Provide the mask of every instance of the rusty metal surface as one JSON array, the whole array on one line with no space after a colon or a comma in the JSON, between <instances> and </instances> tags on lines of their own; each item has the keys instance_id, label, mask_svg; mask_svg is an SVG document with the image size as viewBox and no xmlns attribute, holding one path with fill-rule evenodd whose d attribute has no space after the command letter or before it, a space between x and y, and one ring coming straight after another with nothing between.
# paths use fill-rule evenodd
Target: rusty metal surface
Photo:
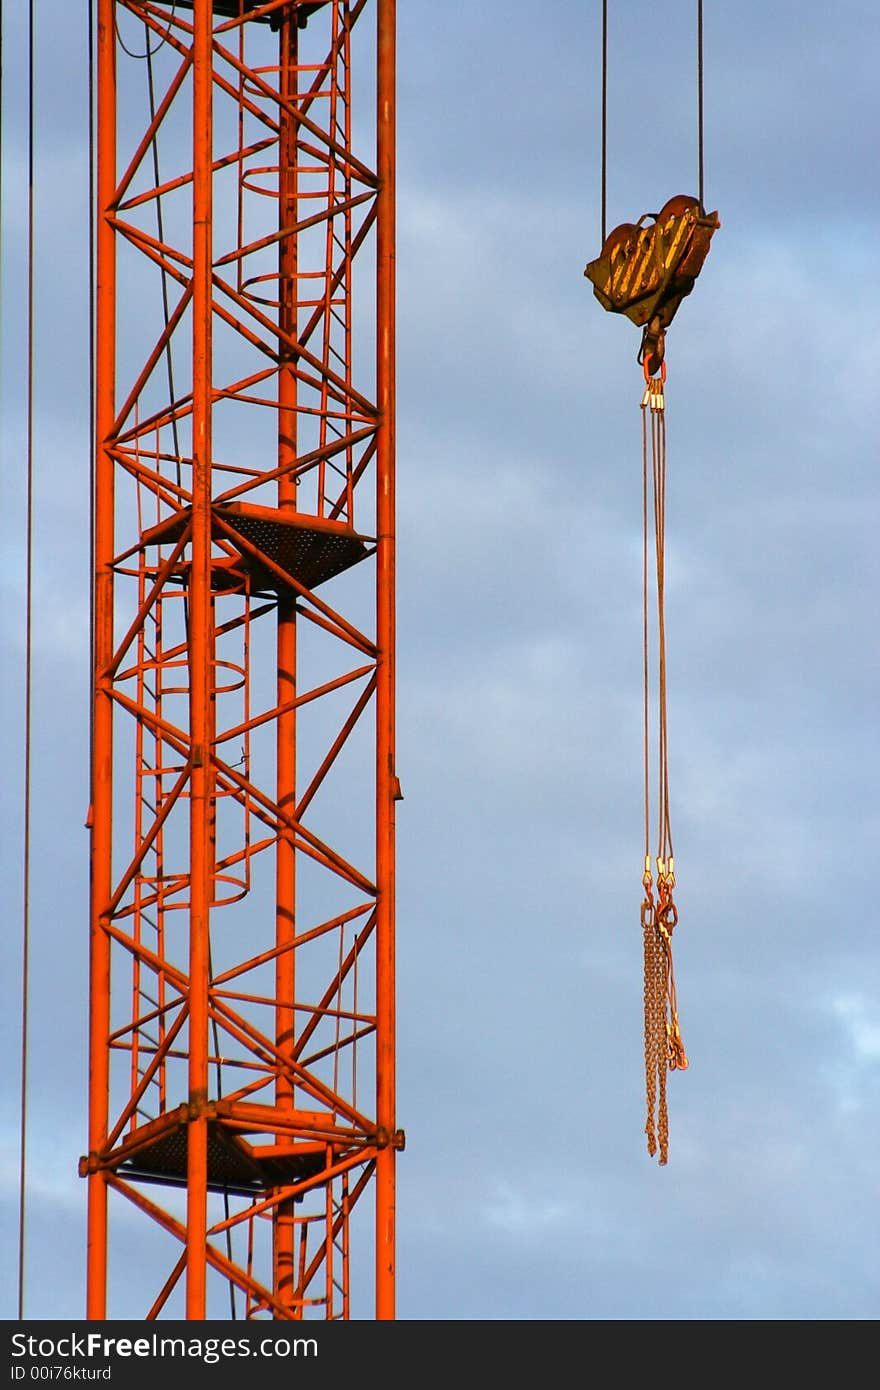
<instances>
[{"instance_id":1,"label":"rusty metal surface","mask_svg":"<svg viewBox=\"0 0 880 1390\"><path fill-rule=\"evenodd\" d=\"M242 1196L263 1195L276 1186L293 1184L320 1172L324 1162L322 1154L311 1152L264 1156L219 1122L209 1120L207 1144L207 1183L209 1192L234 1194ZM189 1124L181 1120L165 1133L130 1156L117 1169L120 1177L167 1185L185 1187L187 1183Z\"/></svg>"},{"instance_id":2,"label":"rusty metal surface","mask_svg":"<svg viewBox=\"0 0 880 1390\"><path fill-rule=\"evenodd\" d=\"M225 527L221 532L215 523L221 518L244 542L238 559L213 555L211 563L211 585L216 590L226 590L249 579L251 592L267 591L295 594L294 587L283 579L280 569L311 591L371 554L366 540L349 526L307 514L239 503L231 503L213 508L215 538L227 533ZM191 510L187 508L144 534L143 545L160 545L179 538L189 523ZM188 564L181 564L172 571L173 578L185 578L189 572Z\"/></svg>"},{"instance_id":3,"label":"rusty metal surface","mask_svg":"<svg viewBox=\"0 0 880 1390\"><path fill-rule=\"evenodd\" d=\"M720 226L717 212L703 213L696 199L679 194L667 202L659 214L644 214L636 224L621 224L608 235L599 256L587 264L584 274L592 283L595 296L606 310L623 314L640 328L657 316L663 328L668 327L685 297L690 294L708 253L712 236Z\"/></svg>"}]
</instances>

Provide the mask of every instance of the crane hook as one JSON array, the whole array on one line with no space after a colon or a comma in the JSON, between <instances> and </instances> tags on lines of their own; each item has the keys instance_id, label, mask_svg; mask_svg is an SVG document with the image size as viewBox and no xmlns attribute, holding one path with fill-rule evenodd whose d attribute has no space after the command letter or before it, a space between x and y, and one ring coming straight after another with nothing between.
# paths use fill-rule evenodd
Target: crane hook
<instances>
[{"instance_id":1,"label":"crane hook","mask_svg":"<svg viewBox=\"0 0 880 1390\"><path fill-rule=\"evenodd\" d=\"M637 359L639 364L643 366L646 379L657 374L660 370L663 364L665 353L665 330L660 316L655 314L644 327Z\"/></svg>"}]
</instances>

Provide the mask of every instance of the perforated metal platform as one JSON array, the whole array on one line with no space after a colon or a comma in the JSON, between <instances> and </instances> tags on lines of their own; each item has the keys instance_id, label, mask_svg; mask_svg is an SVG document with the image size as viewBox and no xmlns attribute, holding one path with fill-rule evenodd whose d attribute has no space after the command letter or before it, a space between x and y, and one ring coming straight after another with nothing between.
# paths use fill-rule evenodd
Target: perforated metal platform
<instances>
[{"instance_id":1,"label":"perforated metal platform","mask_svg":"<svg viewBox=\"0 0 880 1390\"><path fill-rule=\"evenodd\" d=\"M295 586L287 582L271 565L276 565L306 588L312 590L372 554L372 542L343 523L311 515L240 503L230 503L212 509L214 539L224 539L239 550L239 558L215 557L212 563L212 587L220 591L239 586L247 576L252 591L273 591L277 593L295 593ZM143 534L142 544L147 546L177 541L192 515L188 507ZM188 565L184 563L175 572L179 578L187 572ZM233 534L229 534L221 523L225 522Z\"/></svg>"},{"instance_id":2,"label":"perforated metal platform","mask_svg":"<svg viewBox=\"0 0 880 1390\"><path fill-rule=\"evenodd\" d=\"M248 1196L264 1192L274 1187L298 1182L321 1170L324 1161L322 1155L314 1153L279 1155L275 1153L266 1158L260 1158L257 1151L219 1121L208 1120L208 1187L210 1191ZM144 1146L118 1167L118 1176L173 1186L185 1186L187 1181L188 1138L189 1124L182 1120L153 1142Z\"/></svg>"}]
</instances>

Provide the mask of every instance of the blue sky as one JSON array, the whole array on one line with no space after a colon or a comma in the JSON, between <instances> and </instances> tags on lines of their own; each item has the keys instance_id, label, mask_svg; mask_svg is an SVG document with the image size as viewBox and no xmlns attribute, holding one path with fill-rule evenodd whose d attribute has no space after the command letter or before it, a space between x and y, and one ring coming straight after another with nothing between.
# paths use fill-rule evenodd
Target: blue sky
<instances>
[{"instance_id":1,"label":"blue sky","mask_svg":"<svg viewBox=\"0 0 880 1390\"><path fill-rule=\"evenodd\" d=\"M874 1320L879 1307L877 1146L880 1141L880 947L874 922L878 829L878 485L876 427L878 11L865 0L823 6L704 3L706 203L722 220L700 279L669 330L667 559L670 773L677 876L676 978L689 1071L670 1077L670 1164L662 1169L645 1152L641 1004L641 381L636 328L599 307L582 272L600 245L600 2L398 2L399 552L399 1118L408 1138L398 1169L398 1316L434 1320ZM84 1194L75 1166L85 1144L88 661L87 96L86 6L47 0L37 7L35 484L32 1009L42 1021L30 1057L27 1316L79 1318L83 1300ZM3 11L2 621L4 977L0 1032L7 1064L0 1108L1 1316L16 1316L24 548L23 282L26 221L24 6ZM608 226L635 219L696 184L695 4L610 3Z\"/></svg>"}]
</instances>

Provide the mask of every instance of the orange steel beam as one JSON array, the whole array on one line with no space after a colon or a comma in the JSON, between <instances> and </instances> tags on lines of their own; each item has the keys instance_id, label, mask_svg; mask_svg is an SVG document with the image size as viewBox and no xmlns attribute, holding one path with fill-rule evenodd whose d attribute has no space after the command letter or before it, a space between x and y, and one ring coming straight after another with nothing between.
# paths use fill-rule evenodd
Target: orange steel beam
<instances>
[{"instance_id":1,"label":"orange steel beam","mask_svg":"<svg viewBox=\"0 0 880 1390\"><path fill-rule=\"evenodd\" d=\"M297 236L288 233L298 221L296 131L289 109L295 108L298 91L298 29L293 12L287 10L279 16L279 89L283 102L280 110L278 213L279 234L278 261L279 325L288 341L298 338ZM296 746L297 712L292 703L297 695L296 664L297 652L296 599L288 597L279 599L277 619L277 686L276 753L277 805L294 815L296 799ZM282 346L280 358L277 446L277 495L279 511L297 510L297 485L292 473L297 461L297 399L296 358L289 348ZM296 855L292 841L280 838L276 860L276 945L285 948L293 941L296 929ZM285 1306L294 1307L296 1290L294 1266L295 1230L293 1202L280 1204L274 1220L274 1290ZM291 1055L295 1044L296 955L293 949L283 949L276 958L276 1041L280 1051ZM285 1117L295 1107L295 1090L290 1074L279 1074L276 1084L275 1104Z\"/></svg>"},{"instance_id":2,"label":"orange steel beam","mask_svg":"<svg viewBox=\"0 0 880 1390\"><path fill-rule=\"evenodd\" d=\"M148 1265L156 1279L143 1293L143 1316L198 1319L232 1316L335 1319L395 1317L395 1164L404 1136L397 1127L395 1084L395 709L394 0L97 0L95 475L88 1150L79 1167L88 1184L86 1317L108 1319ZM139 1238L113 1221L120 1202L144 1224ZM371 61L374 105L359 102Z\"/></svg>"},{"instance_id":3,"label":"orange steel beam","mask_svg":"<svg viewBox=\"0 0 880 1390\"><path fill-rule=\"evenodd\" d=\"M395 803L399 790L395 768L395 188L395 60L396 0L378 0L377 85L377 160L379 180L377 203L377 399L380 420L377 436L377 673L376 716L378 733L376 774L377 990L377 1111L379 1125L392 1135L395 1129L395 1029L396 1025L394 975L395 943ZM377 1155L376 1314L378 1320L392 1320L395 1315L395 1148L391 1144Z\"/></svg>"},{"instance_id":4,"label":"orange steel beam","mask_svg":"<svg viewBox=\"0 0 880 1390\"><path fill-rule=\"evenodd\" d=\"M212 85L212 0L193 0L193 188L192 211L193 266L192 329L192 556L188 587L189 707L192 766L190 781L189 1043L188 1092L190 1111L187 1140L186 1318L204 1320L206 1313L207 1166L208 1037L211 885L210 817L213 782L210 748L214 740L211 720L213 623L211 610L212 380L212 296L213 198L212 157L213 114Z\"/></svg>"},{"instance_id":5,"label":"orange steel beam","mask_svg":"<svg viewBox=\"0 0 880 1390\"><path fill-rule=\"evenodd\" d=\"M97 11L97 109L96 232L95 379L94 554L94 666L91 756L91 805L88 819L91 831L90 883L89 1158L105 1149L108 1128L110 999L110 939L105 930L104 905L111 897L113 710L107 673L113 655L113 637L114 465L107 444L115 412L115 238L107 220L115 187L115 41L113 23L113 0L99 0ZM106 1304L107 1260L107 1190L102 1174L92 1171L88 1180L86 1309L89 1319L104 1319Z\"/></svg>"}]
</instances>

